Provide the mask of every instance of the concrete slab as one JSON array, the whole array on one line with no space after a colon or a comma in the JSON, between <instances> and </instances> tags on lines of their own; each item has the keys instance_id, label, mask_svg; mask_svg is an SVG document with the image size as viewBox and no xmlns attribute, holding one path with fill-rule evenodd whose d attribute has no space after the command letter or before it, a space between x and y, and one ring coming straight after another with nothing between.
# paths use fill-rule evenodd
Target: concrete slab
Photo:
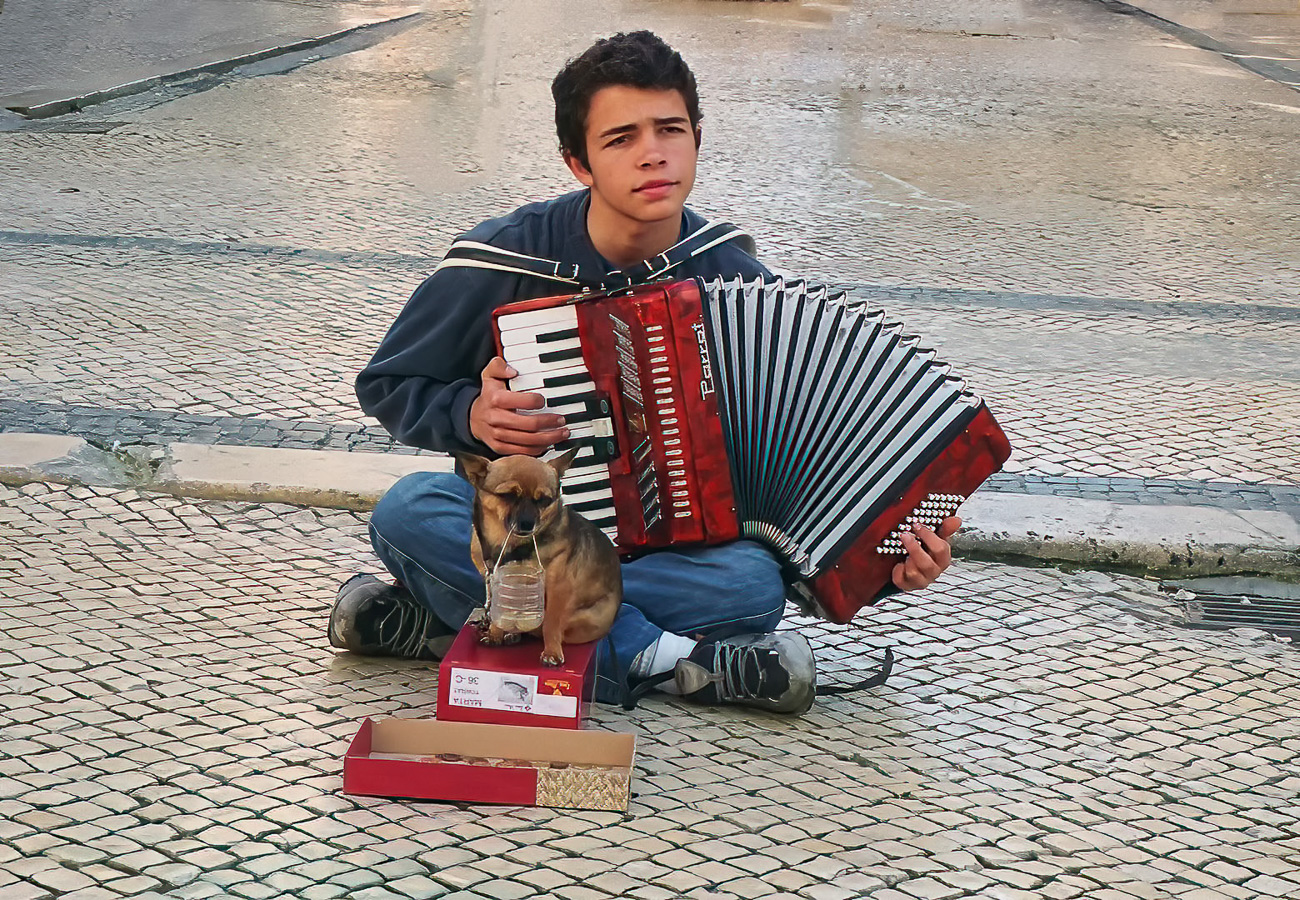
<instances>
[{"instance_id":1,"label":"concrete slab","mask_svg":"<svg viewBox=\"0 0 1300 900\"><path fill-rule=\"evenodd\" d=\"M1141 569L1167 574L1208 575L1245 572L1280 574L1300 572L1300 525L1289 513L1180 506L1129 505L1097 500L1005 493L982 493L973 497L961 508L965 523L953 546L968 554Z\"/></svg>"},{"instance_id":2,"label":"concrete slab","mask_svg":"<svg viewBox=\"0 0 1300 900\"><path fill-rule=\"evenodd\" d=\"M116 446L111 450L105 450L79 437L59 434L10 432L0 434L0 483L16 486L37 482L55 484L90 485L115 487L144 486L151 480L154 467L153 460L161 457L162 449L136 445L120 450Z\"/></svg>"},{"instance_id":3,"label":"concrete slab","mask_svg":"<svg viewBox=\"0 0 1300 900\"><path fill-rule=\"evenodd\" d=\"M29 469L70 456L87 445L83 439L75 436L13 432L0 434L0 471Z\"/></svg>"},{"instance_id":4,"label":"concrete slab","mask_svg":"<svg viewBox=\"0 0 1300 900\"><path fill-rule=\"evenodd\" d=\"M172 443L151 489L198 498L235 499L351 509L370 509L390 486L404 475L419 471L450 472L455 465L450 457L364 453Z\"/></svg>"}]
</instances>

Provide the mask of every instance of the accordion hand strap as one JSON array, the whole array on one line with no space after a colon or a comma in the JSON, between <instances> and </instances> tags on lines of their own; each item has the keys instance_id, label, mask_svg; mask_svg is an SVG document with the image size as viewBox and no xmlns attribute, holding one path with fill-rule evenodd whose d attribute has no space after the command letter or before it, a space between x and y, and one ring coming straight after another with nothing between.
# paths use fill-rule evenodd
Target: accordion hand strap
<instances>
[{"instance_id":1,"label":"accordion hand strap","mask_svg":"<svg viewBox=\"0 0 1300 900\"><path fill-rule=\"evenodd\" d=\"M880 667L875 674L855 682L841 685L818 685L816 689L816 696L831 696L849 693L880 686L884 684L892 673L894 662L893 648L889 646L886 650Z\"/></svg>"},{"instance_id":2,"label":"accordion hand strap","mask_svg":"<svg viewBox=\"0 0 1300 900\"><path fill-rule=\"evenodd\" d=\"M481 268L536 277L584 289L614 289L656 280L692 258L729 241L738 240L748 249L753 247L752 238L736 226L724 222L712 225L705 225L659 255L622 270L600 273L571 264L559 262L506 250L476 241L462 240L454 242L435 272L447 268Z\"/></svg>"}]
</instances>

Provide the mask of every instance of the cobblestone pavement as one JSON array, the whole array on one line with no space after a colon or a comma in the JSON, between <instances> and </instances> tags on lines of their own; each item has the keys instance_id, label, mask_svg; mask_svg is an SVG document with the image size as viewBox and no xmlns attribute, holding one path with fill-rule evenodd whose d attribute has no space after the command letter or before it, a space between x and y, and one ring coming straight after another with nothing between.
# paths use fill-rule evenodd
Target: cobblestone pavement
<instances>
[{"instance_id":1,"label":"cobblestone pavement","mask_svg":"<svg viewBox=\"0 0 1300 900\"><path fill-rule=\"evenodd\" d=\"M21 130L0 135L4 228L0 238L0 306L17 326L0 337L0 400L221 418L296 419L330 430L363 428L350 383L396 311L454 234L473 221L573 184L550 151L548 79L563 57L585 45L599 21L654 27L679 44L698 70L705 94L706 146L695 205L750 228L768 261L794 273L862 287L933 344L990 400L1018 447L1009 472L1042 477L1111 477L1295 486L1300 480L1297 312L1300 308L1300 250L1294 237L1300 198L1296 92L1099 6L1055 2L933 5L602 3L590 26L578 26L551 3L428 3L429 21L380 45L275 76L218 80L212 90L168 102L144 96L92 108L75 125L110 122L103 135Z\"/></svg>"},{"instance_id":2,"label":"cobblestone pavement","mask_svg":"<svg viewBox=\"0 0 1300 900\"><path fill-rule=\"evenodd\" d=\"M324 644L327 598L343 573L377 565L366 548L362 518L350 513L177 500L131 492L32 485L0 494L0 667L0 896L20 898L200 897L723 898L1089 898L1300 898L1300 730L1294 717L1300 663L1291 649L1256 632L1194 632L1132 616L1125 598L1160 604L1147 582L1128 578L963 563L933 591L894 600L846 630L793 619L814 638L826 681L846 679L872 648L897 647L898 673L882 690L822 699L806 717L792 720L653 698L632 714L598 706L596 725L639 735L633 799L628 815L396 802L341 795L341 753L363 715L428 714L435 702L434 673L425 664L336 656Z\"/></svg>"}]
</instances>

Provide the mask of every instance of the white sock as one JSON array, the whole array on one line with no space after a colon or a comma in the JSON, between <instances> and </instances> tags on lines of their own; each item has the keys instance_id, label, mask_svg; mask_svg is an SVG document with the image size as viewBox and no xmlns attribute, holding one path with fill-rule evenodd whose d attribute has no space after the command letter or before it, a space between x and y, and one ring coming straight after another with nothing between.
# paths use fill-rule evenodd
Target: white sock
<instances>
[{"instance_id":1,"label":"white sock","mask_svg":"<svg viewBox=\"0 0 1300 900\"><path fill-rule=\"evenodd\" d=\"M670 671L676 666L677 662L689 656L698 643L696 640L664 631L655 643L642 652L639 658L639 664L635 667L642 678ZM670 693L680 694L675 681L669 680L658 686L659 690Z\"/></svg>"}]
</instances>

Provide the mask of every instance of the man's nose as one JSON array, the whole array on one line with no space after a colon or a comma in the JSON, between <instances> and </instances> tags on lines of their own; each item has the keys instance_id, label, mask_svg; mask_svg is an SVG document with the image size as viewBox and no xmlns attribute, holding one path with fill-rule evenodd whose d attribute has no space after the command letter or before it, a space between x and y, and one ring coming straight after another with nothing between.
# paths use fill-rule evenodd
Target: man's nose
<instances>
[{"instance_id":1,"label":"man's nose","mask_svg":"<svg viewBox=\"0 0 1300 900\"><path fill-rule=\"evenodd\" d=\"M666 161L666 156L659 141L655 138L651 138L646 141L640 164L641 168L651 168L663 165Z\"/></svg>"}]
</instances>

